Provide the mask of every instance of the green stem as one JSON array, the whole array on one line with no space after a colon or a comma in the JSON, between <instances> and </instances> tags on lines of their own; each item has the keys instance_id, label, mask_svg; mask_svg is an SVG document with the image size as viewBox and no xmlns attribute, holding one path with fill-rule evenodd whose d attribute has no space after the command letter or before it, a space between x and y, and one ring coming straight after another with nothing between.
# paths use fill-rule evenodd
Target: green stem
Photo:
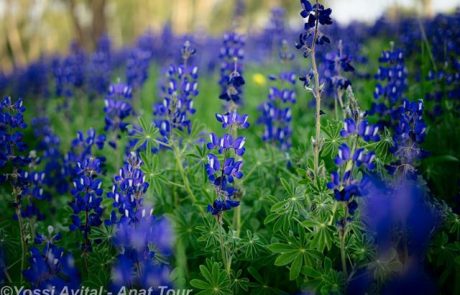
<instances>
[{"instance_id":1,"label":"green stem","mask_svg":"<svg viewBox=\"0 0 460 295\"><path fill-rule=\"evenodd\" d=\"M318 20L316 20L315 25L315 30L311 48L311 53L312 67L314 78L314 95L316 103L315 120L315 126L316 124L315 132L314 155L314 170L315 178L317 178L319 173L319 163L320 143L321 121L320 115L321 107L321 94L320 89L319 74L316 59L316 54L315 49L318 36ZM318 5L318 1L316 1L316 16L318 13L317 9Z\"/></svg>"},{"instance_id":2,"label":"green stem","mask_svg":"<svg viewBox=\"0 0 460 295\"><path fill-rule=\"evenodd\" d=\"M234 217L233 221L234 227L236 231L236 236L238 237L240 236L241 226L241 204L235 208L234 213Z\"/></svg>"},{"instance_id":3,"label":"green stem","mask_svg":"<svg viewBox=\"0 0 460 295\"><path fill-rule=\"evenodd\" d=\"M341 258L342 270L346 277L347 275L346 255L345 246L346 236L347 232L346 227L347 209L347 204L346 202L342 202L345 209L345 214L343 228L339 230L341 231L339 232L340 238L340 250Z\"/></svg>"},{"instance_id":4,"label":"green stem","mask_svg":"<svg viewBox=\"0 0 460 295\"><path fill-rule=\"evenodd\" d=\"M222 258L224 265L226 271L229 279L230 279L231 269L231 259L230 259L227 251L226 250L224 243L223 233L224 229L221 223L218 220L219 224L219 228L220 228L219 232L220 246Z\"/></svg>"},{"instance_id":5,"label":"green stem","mask_svg":"<svg viewBox=\"0 0 460 295\"><path fill-rule=\"evenodd\" d=\"M21 285L23 282L23 273L25 265L26 245L25 237L24 232L24 225L23 220L21 214L21 209L19 197L16 193L16 200L17 204L16 209L16 213L18 220L20 234L21 246L21 254L20 275L20 279Z\"/></svg>"},{"instance_id":6,"label":"green stem","mask_svg":"<svg viewBox=\"0 0 460 295\"><path fill-rule=\"evenodd\" d=\"M177 259L176 259L178 270L178 276L179 278L178 283L179 283L178 287L185 287L185 282L187 281L188 271L186 248L181 238L179 238L176 247Z\"/></svg>"},{"instance_id":7,"label":"green stem","mask_svg":"<svg viewBox=\"0 0 460 295\"><path fill-rule=\"evenodd\" d=\"M346 232L344 228L342 235L341 233L340 236L340 250L341 258L342 270L345 275L347 275L346 255L345 252L345 238Z\"/></svg>"},{"instance_id":8,"label":"green stem","mask_svg":"<svg viewBox=\"0 0 460 295\"><path fill-rule=\"evenodd\" d=\"M184 187L186 191L191 199L193 204L196 204L197 200L191 188L188 178L186 174L183 166L181 154L177 146L174 143L172 147L174 152L174 156L176 160L176 164L182 178L184 185ZM204 213L202 208L199 206L201 213Z\"/></svg>"}]
</instances>

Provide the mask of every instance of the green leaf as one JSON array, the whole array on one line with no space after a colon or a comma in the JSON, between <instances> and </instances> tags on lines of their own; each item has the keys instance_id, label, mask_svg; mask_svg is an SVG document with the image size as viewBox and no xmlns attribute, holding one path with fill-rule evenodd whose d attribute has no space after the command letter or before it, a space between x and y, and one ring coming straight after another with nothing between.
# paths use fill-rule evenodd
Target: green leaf
<instances>
[{"instance_id":1,"label":"green leaf","mask_svg":"<svg viewBox=\"0 0 460 295\"><path fill-rule=\"evenodd\" d=\"M293 262L290 268L290 280L292 280L296 279L299 275L302 267L303 261L303 257L300 255L298 255Z\"/></svg>"},{"instance_id":2,"label":"green leaf","mask_svg":"<svg viewBox=\"0 0 460 295\"><path fill-rule=\"evenodd\" d=\"M201 289L208 289L210 287L209 283L206 282L202 280L196 279L192 279L190 282L191 285L196 288Z\"/></svg>"},{"instance_id":3,"label":"green leaf","mask_svg":"<svg viewBox=\"0 0 460 295\"><path fill-rule=\"evenodd\" d=\"M290 252L284 253L277 257L274 263L277 266L283 266L288 264L295 260L299 255L299 251L297 250L291 250Z\"/></svg>"}]
</instances>

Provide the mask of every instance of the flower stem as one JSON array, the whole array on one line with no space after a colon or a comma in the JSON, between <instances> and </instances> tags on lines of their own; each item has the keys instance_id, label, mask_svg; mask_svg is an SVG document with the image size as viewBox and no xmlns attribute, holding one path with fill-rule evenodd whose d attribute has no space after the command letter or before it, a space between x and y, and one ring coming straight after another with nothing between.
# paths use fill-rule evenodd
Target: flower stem
<instances>
[{"instance_id":1,"label":"flower stem","mask_svg":"<svg viewBox=\"0 0 460 295\"><path fill-rule=\"evenodd\" d=\"M222 258L224 265L226 271L229 279L230 279L231 269L231 260L225 247L224 242L223 233L224 229L222 223L219 222L219 235L221 252Z\"/></svg>"},{"instance_id":2,"label":"flower stem","mask_svg":"<svg viewBox=\"0 0 460 295\"><path fill-rule=\"evenodd\" d=\"M178 275L179 279L178 281L179 287L184 287L187 280L188 272L188 270L186 248L183 241L179 237L176 247L177 259L176 261L178 269Z\"/></svg>"},{"instance_id":3,"label":"flower stem","mask_svg":"<svg viewBox=\"0 0 460 295\"><path fill-rule=\"evenodd\" d=\"M320 143L321 121L320 113L321 109L321 95L319 78L319 74L316 59L316 52L315 50L316 46L316 42L318 38L318 20L316 20L315 25L315 30L312 43L311 49L311 53L312 69L314 77L314 95L316 103L315 120L315 124L316 128L315 131L314 154L314 170L315 178L318 177L319 169L319 163ZM316 15L318 15L318 1L316 1Z\"/></svg>"},{"instance_id":4,"label":"flower stem","mask_svg":"<svg viewBox=\"0 0 460 295\"><path fill-rule=\"evenodd\" d=\"M234 227L236 231L236 236L238 237L240 236L241 226L241 204L235 208L234 217L233 221Z\"/></svg>"},{"instance_id":5,"label":"flower stem","mask_svg":"<svg viewBox=\"0 0 460 295\"><path fill-rule=\"evenodd\" d=\"M16 213L18 220L20 234L21 246L21 259L20 270L21 268L20 275L20 281L22 285L23 279L23 273L25 265L26 244L24 232L24 225L23 220L21 214L20 201L18 195L16 195L16 200L17 204L16 209Z\"/></svg>"},{"instance_id":6,"label":"flower stem","mask_svg":"<svg viewBox=\"0 0 460 295\"><path fill-rule=\"evenodd\" d=\"M342 202L345 210L345 215L343 223L343 227L339 229L340 243L340 250L341 260L342 270L346 277L347 275L346 254L345 247L346 237L347 231L346 227L347 223L347 212L348 214L347 202Z\"/></svg>"},{"instance_id":7,"label":"flower stem","mask_svg":"<svg viewBox=\"0 0 460 295\"><path fill-rule=\"evenodd\" d=\"M193 204L196 204L197 199L196 198L191 188L190 183L186 174L185 171L182 161L181 153L176 144L173 144L172 147L173 149L177 167L179 171L183 181L184 187L190 198ZM201 213L204 213L202 208L199 206Z\"/></svg>"}]
</instances>

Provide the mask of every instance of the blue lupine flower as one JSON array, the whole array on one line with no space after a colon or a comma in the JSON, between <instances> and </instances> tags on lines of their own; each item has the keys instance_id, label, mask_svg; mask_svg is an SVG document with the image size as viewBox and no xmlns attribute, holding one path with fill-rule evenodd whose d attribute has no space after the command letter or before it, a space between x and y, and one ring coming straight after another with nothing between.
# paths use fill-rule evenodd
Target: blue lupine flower
<instances>
[{"instance_id":1,"label":"blue lupine flower","mask_svg":"<svg viewBox=\"0 0 460 295\"><path fill-rule=\"evenodd\" d=\"M65 287L72 289L76 289L80 288L80 278L79 273L75 265L72 255L67 253L61 248L53 244L61 239L61 235L53 233L54 229L50 226L48 229L49 236L38 235L35 239L36 246L32 247L30 252L31 256L29 259L30 263L30 267L24 271L24 277L33 289L37 289L44 290L53 287L53 289L59 292ZM43 247L40 251L39 246L44 243Z\"/></svg>"},{"instance_id":2,"label":"blue lupine flower","mask_svg":"<svg viewBox=\"0 0 460 295\"><path fill-rule=\"evenodd\" d=\"M137 223L137 211L143 206L144 196L149 186L149 182L146 182L146 178L141 168L143 161L132 151L127 157L125 163L119 172L119 174L114 177L114 183L111 192L107 193L107 197L113 199L113 207L117 209L120 222L127 220L132 223ZM114 224L117 220L117 215L115 211L111 214L111 218L105 222L107 225Z\"/></svg>"},{"instance_id":3,"label":"blue lupine flower","mask_svg":"<svg viewBox=\"0 0 460 295\"><path fill-rule=\"evenodd\" d=\"M276 145L282 150L286 151L290 148L292 140L291 138L292 134L292 113L291 106L296 103L296 92L294 86L296 82L296 75L289 71L281 71L278 76L271 76L271 80L279 82L279 86L274 86L270 87L268 97L266 102L259 106L259 111L262 113L257 122L264 125L264 132L262 139L267 142L270 142ZM279 56L285 65L289 60L289 56L287 46L287 42L283 40L281 47L280 52L285 52Z\"/></svg>"},{"instance_id":4,"label":"blue lupine flower","mask_svg":"<svg viewBox=\"0 0 460 295\"><path fill-rule=\"evenodd\" d=\"M321 45L326 43L330 43L330 39L326 35L321 32L320 26L325 25L329 25L333 23L330 16L332 11L330 8L326 8L320 4L316 4L312 5L308 0L301 0L302 11L300 13L305 22L304 27L305 32L301 33L299 36L298 42L296 44L296 48L303 51L303 54L305 58L310 54L311 50L310 46L312 42L313 36L316 36L316 40L314 40L316 44Z\"/></svg>"},{"instance_id":5,"label":"blue lupine flower","mask_svg":"<svg viewBox=\"0 0 460 295\"><path fill-rule=\"evenodd\" d=\"M155 117L154 123L161 133L162 137L161 141L167 143L174 129L191 131L191 122L188 115L194 114L195 110L193 106L193 99L199 94L198 87L198 67L188 64L189 60L196 51L191 45L189 41L186 41L181 51L182 55L182 64L178 66L170 66L167 74L168 80L167 84L163 89L165 97L161 103L154 105L153 113Z\"/></svg>"},{"instance_id":6,"label":"blue lupine flower","mask_svg":"<svg viewBox=\"0 0 460 295\"><path fill-rule=\"evenodd\" d=\"M18 154L26 150L27 146L23 141L23 134L17 129L24 129L27 125L25 124L23 114L25 110L22 99L19 99L15 102L11 101L11 97L4 97L0 104L0 168L6 165L10 161L14 162L17 161L22 162L26 160Z\"/></svg>"},{"instance_id":7,"label":"blue lupine flower","mask_svg":"<svg viewBox=\"0 0 460 295\"><path fill-rule=\"evenodd\" d=\"M335 161L338 169L331 174L331 180L326 186L333 191L334 197L337 201L346 203L348 212L352 216L359 207L354 197L359 197L365 194L365 186L367 182L367 171L372 171L375 167L375 155L374 151L368 152L364 148L359 146L359 138L367 142L379 140L378 131L378 127L370 124L357 115L358 124L351 118L344 119L343 128L340 133L342 137L347 138L353 136L354 143L351 149L347 143L342 143L338 148L338 152ZM355 171L359 169L364 170L364 175L361 179L355 178ZM342 220L338 223L342 226L346 225L347 220ZM357 109L354 113L360 113Z\"/></svg>"},{"instance_id":8,"label":"blue lupine flower","mask_svg":"<svg viewBox=\"0 0 460 295\"><path fill-rule=\"evenodd\" d=\"M91 90L96 94L101 94L106 92L109 86L110 82L110 76L112 68L111 63L111 44L110 39L106 36L102 36L98 42L96 50L91 56L89 61L87 70L88 78L89 85Z\"/></svg>"},{"instance_id":9,"label":"blue lupine flower","mask_svg":"<svg viewBox=\"0 0 460 295\"><path fill-rule=\"evenodd\" d=\"M221 47L219 57L221 61L219 86L221 86L221 95L218 97L226 101L231 101L236 104L240 103L242 95L242 87L245 83L243 76L243 70L241 61L244 59L244 52L243 48L245 44L244 38L236 33L233 32L224 34L223 46Z\"/></svg>"},{"instance_id":10,"label":"blue lupine flower","mask_svg":"<svg viewBox=\"0 0 460 295\"><path fill-rule=\"evenodd\" d=\"M125 220L118 225L114 241L119 250L119 253L112 269L112 290L118 290L124 286L129 286L133 288L146 288L164 286L171 286L171 282L169 276L169 268L163 263L155 259L157 253L151 250L154 249L162 256L168 256L172 251L172 229L170 223L165 218L155 218L152 214L152 208L144 207L146 208L140 208L136 214L137 223L133 224Z\"/></svg>"},{"instance_id":11,"label":"blue lupine flower","mask_svg":"<svg viewBox=\"0 0 460 295\"><path fill-rule=\"evenodd\" d=\"M128 85L132 88L137 91L141 89L148 77L148 73L151 57L151 52L136 47L131 50L128 56L126 63L126 80Z\"/></svg>"},{"instance_id":12,"label":"blue lupine flower","mask_svg":"<svg viewBox=\"0 0 460 295\"><path fill-rule=\"evenodd\" d=\"M110 131L114 132L115 136L119 137L121 135L117 132L122 132L127 130L128 123L123 121L133 113L133 110L131 104L132 90L133 89L126 84L120 83L110 85L109 89L104 102L105 102L104 113L105 111L105 131ZM114 148L116 148L116 140L112 140L108 143Z\"/></svg>"},{"instance_id":13,"label":"blue lupine flower","mask_svg":"<svg viewBox=\"0 0 460 295\"><path fill-rule=\"evenodd\" d=\"M371 114L377 114L380 118L381 124L388 126L392 124L389 120L388 116L391 116L392 110L392 106L401 103L404 98L404 93L407 88L407 70L405 66L403 52L399 49L393 49L389 51L383 51L379 59L380 65L378 71L375 76L375 78L378 82L374 91L374 97L377 101L372 106L368 113Z\"/></svg>"},{"instance_id":14,"label":"blue lupine flower","mask_svg":"<svg viewBox=\"0 0 460 295\"><path fill-rule=\"evenodd\" d=\"M379 129L378 125L374 125L370 124L367 120L361 120L357 128L355 121L350 118L345 118L343 128L340 132L341 137L347 137L356 134L358 135L367 142L372 141L380 141L380 136L378 135Z\"/></svg>"},{"instance_id":15,"label":"blue lupine flower","mask_svg":"<svg viewBox=\"0 0 460 295\"><path fill-rule=\"evenodd\" d=\"M240 73L236 72L232 72L229 76L225 78L222 83L226 86L224 86L223 91L220 95L219 98L227 101L231 101L237 104L240 102L242 92L241 88L245 83L245 81L241 75L240 77Z\"/></svg>"},{"instance_id":16,"label":"blue lupine flower","mask_svg":"<svg viewBox=\"0 0 460 295\"><path fill-rule=\"evenodd\" d=\"M398 122L394 130L393 141L394 145L391 147L390 151L397 157L397 161L387 167L391 173L397 172L392 168L397 167L404 169L403 174L409 177L412 175L415 177L414 170L414 162L418 159L422 158L425 154L420 145L425 139L427 127L423 119L423 101L410 102L404 99L402 105L393 113L395 122Z\"/></svg>"},{"instance_id":17,"label":"blue lupine flower","mask_svg":"<svg viewBox=\"0 0 460 295\"><path fill-rule=\"evenodd\" d=\"M345 72L354 72L355 70L351 63L351 58L343 53L343 47L342 42L340 39L338 51L333 53L326 54L326 59L328 63L328 70L329 68L328 77L334 89L338 91L346 89L351 84L350 80L345 77L342 73ZM342 100L336 92L336 99L342 104L343 104Z\"/></svg>"},{"instance_id":18,"label":"blue lupine flower","mask_svg":"<svg viewBox=\"0 0 460 295\"><path fill-rule=\"evenodd\" d=\"M340 145L338 149L338 154L335 160L336 165L342 165L351 159L351 153L350 149L347 144L344 143Z\"/></svg>"},{"instance_id":19,"label":"blue lupine flower","mask_svg":"<svg viewBox=\"0 0 460 295\"><path fill-rule=\"evenodd\" d=\"M241 156L244 154L245 150L244 146L245 142L245 137L241 136L235 139L229 134L224 134L220 139L215 133L210 133L209 138L210 136L210 141L207 145L207 148L211 150L216 148L220 154L227 152L225 151L233 150L237 155Z\"/></svg>"},{"instance_id":20,"label":"blue lupine flower","mask_svg":"<svg viewBox=\"0 0 460 295\"><path fill-rule=\"evenodd\" d=\"M102 217L103 209L101 205L103 192L102 185L102 180L98 177L102 172L102 165L105 159L92 156L92 148L95 143L101 149L105 138L97 137L94 129L89 129L85 139L83 133L79 132L76 139L72 143L72 150L66 157L68 167L73 182L73 188L71 192L73 199L69 204L73 211L71 218L72 222L69 226L70 230L78 230L82 232L84 240L82 244L82 250L85 252L91 251L92 247L89 239L89 235L92 227L98 227L102 222Z\"/></svg>"},{"instance_id":21,"label":"blue lupine flower","mask_svg":"<svg viewBox=\"0 0 460 295\"><path fill-rule=\"evenodd\" d=\"M50 189L55 189L58 193L63 194L68 191L68 184L64 164L64 156L60 150L60 138L53 131L48 118L45 117L41 118L36 118L32 120L32 126L34 130L34 135L38 138L39 142L36 148L38 152L43 152L42 158L45 160L45 171L46 176L45 182L49 190Z\"/></svg>"},{"instance_id":22,"label":"blue lupine flower","mask_svg":"<svg viewBox=\"0 0 460 295\"><path fill-rule=\"evenodd\" d=\"M216 114L216 118L218 122L222 123L222 128L236 128L245 129L249 127L248 116L247 114L244 115L240 115L235 111L231 112L229 112L222 114Z\"/></svg>"}]
</instances>

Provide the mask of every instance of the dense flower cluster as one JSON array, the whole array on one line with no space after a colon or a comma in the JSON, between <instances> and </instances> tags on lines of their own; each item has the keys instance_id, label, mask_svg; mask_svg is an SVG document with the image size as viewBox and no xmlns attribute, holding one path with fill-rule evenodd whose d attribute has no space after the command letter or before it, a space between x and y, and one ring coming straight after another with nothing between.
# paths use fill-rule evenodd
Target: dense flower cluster
<instances>
[{"instance_id":1,"label":"dense flower cluster","mask_svg":"<svg viewBox=\"0 0 460 295\"><path fill-rule=\"evenodd\" d=\"M379 59L380 65L378 71L375 76L375 78L378 82L374 92L374 97L378 102L373 103L369 112L369 114L377 114L381 119L381 124L386 125L391 125L392 123L388 121L394 108L391 107L400 104L404 97L404 93L407 88L407 70L405 66L403 52L399 49L393 49L389 51L383 51Z\"/></svg>"},{"instance_id":2,"label":"dense flower cluster","mask_svg":"<svg viewBox=\"0 0 460 295\"><path fill-rule=\"evenodd\" d=\"M131 105L132 92L132 88L126 84L122 83L118 83L110 85L108 92L104 101L105 105L104 109L105 115L105 131L110 131L114 132L115 136L119 137L121 135L117 132L122 132L127 130L128 123L124 121L134 112ZM112 147L116 148L116 141L112 139L109 143Z\"/></svg>"},{"instance_id":3,"label":"dense flower cluster","mask_svg":"<svg viewBox=\"0 0 460 295\"><path fill-rule=\"evenodd\" d=\"M219 98L226 101L230 101L236 104L240 103L242 96L242 86L246 83L242 76L243 67L242 62L244 58L244 48L245 42L244 37L234 32L224 35L223 45L221 46L219 57L221 61L220 68L220 78L219 83L221 87L221 93Z\"/></svg>"},{"instance_id":4,"label":"dense flower cluster","mask_svg":"<svg viewBox=\"0 0 460 295\"><path fill-rule=\"evenodd\" d=\"M163 218L157 218L152 215L152 209L148 208L140 208L136 214L137 224L131 224L126 220L118 224L114 242L119 250L119 254L116 258L112 271L112 290L118 290L123 287L136 288L146 288L164 286L171 286L169 275L169 269L165 264L158 261L157 257L166 256L171 253L172 241L173 238L171 226L167 220Z\"/></svg>"},{"instance_id":5,"label":"dense flower cluster","mask_svg":"<svg viewBox=\"0 0 460 295\"><path fill-rule=\"evenodd\" d=\"M336 90L336 98L341 105L343 105L342 99L337 93L347 88L351 84L350 80L346 78L342 73L353 72L356 70L351 63L351 59L348 55L344 54L343 49L342 41L340 40L337 52L326 54L326 59L328 63L329 77L332 87Z\"/></svg>"},{"instance_id":6,"label":"dense flower cluster","mask_svg":"<svg viewBox=\"0 0 460 295\"><path fill-rule=\"evenodd\" d=\"M126 63L126 80L128 85L136 91L140 91L140 90L144 84L148 77L148 74L151 57L151 53L136 46L129 54Z\"/></svg>"},{"instance_id":7,"label":"dense flower cluster","mask_svg":"<svg viewBox=\"0 0 460 295\"><path fill-rule=\"evenodd\" d=\"M24 121L23 114L25 110L22 99L19 99L15 102L12 101L11 97L4 97L1 102L0 107L0 168L5 166L7 163L11 162L14 164L24 164L26 160L25 158L20 156L20 153L25 151L27 147L23 140L23 134L18 130L23 129L27 126Z\"/></svg>"},{"instance_id":8,"label":"dense flower cluster","mask_svg":"<svg viewBox=\"0 0 460 295\"><path fill-rule=\"evenodd\" d=\"M62 194L68 191L68 184L66 180L67 177L64 165L64 155L60 152L61 144L60 137L54 133L49 119L45 117L34 118L31 125L34 129L34 134L39 141L36 147L37 152L42 153L42 161L45 162L45 166L44 171L46 175L45 183L48 188Z\"/></svg>"},{"instance_id":9,"label":"dense flower cluster","mask_svg":"<svg viewBox=\"0 0 460 295\"><path fill-rule=\"evenodd\" d=\"M417 177L414 170L414 162L424 156L425 153L419 145L424 141L427 127L423 119L423 100L412 102L404 99L402 104L394 113L396 122L398 122L395 128L393 138L393 145L390 150L396 157L398 161L388 166L390 173L401 172L407 176Z\"/></svg>"},{"instance_id":10,"label":"dense flower cluster","mask_svg":"<svg viewBox=\"0 0 460 295\"><path fill-rule=\"evenodd\" d=\"M299 36L298 42L296 44L296 48L303 51L303 54L305 58L309 56L312 50L313 43L320 45L327 43L331 43L329 37L324 34L321 29L321 25L322 26L332 25L332 20L330 16L332 11L330 8L326 8L321 4L316 3L312 5L309 0L300 0L300 2L303 10L299 13L305 22L304 27L304 31Z\"/></svg>"},{"instance_id":11,"label":"dense flower cluster","mask_svg":"<svg viewBox=\"0 0 460 295\"><path fill-rule=\"evenodd\" d=\"M280 147L280 149L285 151L289 149L292 143L291 137L292 135L292 111L291 107L296 103L296 90L295 92L296 75L290 71L281 71L278 76L270 76L270 80L275 82L280 82L276 85L270 87L267 101L258 107L261 114L257 122L264 125L264 132L262 138L264 141L272 143ZM280 51L280 58L285 66L293 57L287 47L287 42L283 40Z\"/></svg>"},{"instance_id":12,"label":"dense flower cluster","mask_svg":"<svg viewBox=\"0 0 460 295\"><path fill-rule=\"evenodd\" d=\"M111 41L107 36L103 36L98 42L96 50L90 57L87 69L88 80L90 89L93 93L102 94L106 92L109 86L110 82L110 76L112 68L111 61Z\"/></svg>"},{"instance_id":13,"label":"dense flower cluster","mask_svg":"<svg viewBox=\"0 0 460 295\"><path fill-rule=\"evenodd\" d=\"M168 70L167 74L168 82L165 88L165 97L161 103L154 105L153 113L155 117L155 125L160 131L163 142L168 143L172 130L176 129L181 130L187 130L189 133L191 129L191 122L188 115L194 114L195 110L193 106L193 99L199 94L198 87L198 67L187 63L196 51L190 44L187 40L182 48L182 64L178 66L171 65Z\"/></svg>"},{"instance_id":14,"label":"dense flower cluster","mask_svg":"<svg viewBox=\"0 0 460 295\"><path fill-rule=\"evenodd\" d=\"M225 133L222 137L218 137L214 132L209 135L210 141L206 144L209 150L217 150L219 156L213 153L207 154L208 162L205 166L209 181L213 184L218 198L212 204L208 205L208 212L215 216L220 217L223 211L227 211L239 205L239 192L235 185L235 179L239 179L243 177L242 169L243 165L241 158L244 154L246 149L244 147L246 139L244 136L237 136L238 129L244 129L249 127L248 118L246 114L242 115L238 114L236 101L232 101L229 106L230 110L223 114L216 114L216 118L218 122L222 123L222 128L227 129L232 133ZM241 80L240 85L244 85L244 79L236 69L236 63L234 71L231 75Z\"/></svg>"},{"instance_id":15,"label":"dense flower cluster","mask_svg":"<svg viewBox=\"0 0 460 295\"><path fill-rule=\"evenodd\" d=\"M85 73L86 57L83 51L76 44L72 44L69 55L62 59L58 58L54 59L52 65L56 88L55 91L57 96L61 96L70 97L74 95L74 90L80 88L84 85L85 79Z\"/></svg>"},{"instance_id":16,"label":"dense flower cluster","mask_svg":"<svg viewBox=\"0 0 460 295\"><path fill-rule=\"evenodd\" d=\"M92 148L94 144L101 148L103 144L103 138L98 137L99 141L96 142L96 135L95 130L91 129L87 131L86 139L80 131L77 137L73 142L73 150L80 150L79 153L72 152L67 155L67 159L72 159L75 161L69 163L73 182L73 187L71 191L73 199L69 204L73 211L71 218L72 222L70 226L70 230L78 230L82 232L84 239L81 249L85 252L91 251L92 247L89 239L89 235L92 227L98 227L102 222L102 217L103 209L101 205L103 192L102 185L102 179L97 177L102 173L102 166L104 159L93 156L92 152Z\"/></svg>"},{"instance_id":17,"label":"dense flower cluster","mask_svg":"<svg viewBox=\"0 0 460 295\"><path fill-rule=\"evenodd\" d=\"M143 206L143 198L149 186L148 182L146 182L145 176L141 169L143 162L133 151L127 157L126 161L123 166L119 171L119 174L114 177L114 182L111 192L107 193L107 197L113 199L113 207L117 209L119 217L118 219L116 211L112 211L110 220L104 222L108 225L127 220L131 223L135 223L137 222L136 218L138 217L137 211Z\"/></svg>"},{"instance_id":18,"label":"dense flower cluster","mask_svg":"<svg viewBox=\"0 0 460 295\"><path fill-rule=\"evenodd\" d=\"M78 270L76 269L74 260L71 254L66 253L63 249L54 244L62 238L60 234L54 234L54 228L50 225L48 228L48 236L38 234L35 239L36 246L32 247L30 251L30 267L24 271L24 276L31 285L33 289L45 290L51 287L56 291L59 292L66 287L70 289L78 289L80 286L80 278ZM42 249L38 248L43 244Z\"/></svg>"},{"instance_id":19,"label":"dense flower cluster","mask_svg":"<svg viewBox=\"0 0 460 295\"><path fill-rule=\"evenodd\" d=\"M21 214L21 217L29 218L36 216L38 220L43 219L43 216L34 203L34 199L41 200L50 197L44 192L43 187L45 180L45 173L36 169L40 159L36 155L35 151L31 151L28 156L23 155L27 147L23 139L23 134L20 130L25 128L24 116L25 108L21 99L13 102L10 97L6 97L1 101L0 108L0 137L1 141L0 148L0 183L10 183L14 198L13 203L15 208L17 208L16 214Z\"/></svg>"},{"instance_id":20,"label":"dense flower cluster","mask_svg":"<svg viewBox=\"0 0 460 295\"><path fill-rule=\"evenodd\" d=\"M371 172L375 167L374 161L376 153L367 151L360 142L372 142L379 141L378 130L378 126L370 124L367 120L363 119L360 116L356 118L346 118L343 123L343 128L340 133L342 137L349 139L352 143L350 148L350 144L346 143L341 144L338 149L338 153L335 160L338 170L331 174L331 181L327 184L328 188L333 190L335 199L340 202L346 202L349 214L353 215L358 205L354 197L359 197L363 195L363 185L366 181L366 177L359 179L355 178L355 171L358 169L364 169Z\"/></svg>"}]
</instances>

